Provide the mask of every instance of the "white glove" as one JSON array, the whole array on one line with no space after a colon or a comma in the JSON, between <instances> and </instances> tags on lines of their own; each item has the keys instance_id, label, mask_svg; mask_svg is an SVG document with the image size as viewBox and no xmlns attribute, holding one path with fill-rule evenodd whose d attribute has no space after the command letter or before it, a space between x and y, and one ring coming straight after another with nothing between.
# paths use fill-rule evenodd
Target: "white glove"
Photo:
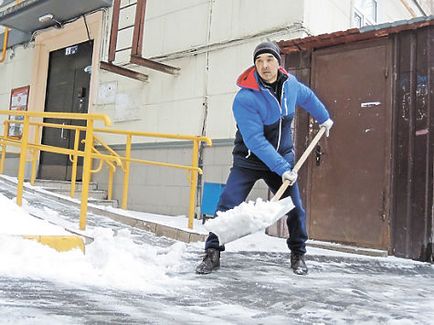
<instances>
[{"instance_id":1,"label":"white glove","mask_svg":"<svg viewBox=\"0 0 434 325\"><path fill-rule=\"evenodd\" d=\"M329 137L330 130L332 127L334 123L330 118L328 119L324 122L321 125L320 123L320 127L325 127L326 129L325 133L327 138L328 137Z\"/></svg>"},{"instance_id":2,"label":"white glove","mask_svg":"<svg viewBox=\"0 0 434 325\"><path fill-rule=\"evenodd\" d=\"M298 173L294 171L290 170L288 170L282 174L282 182L285 182L283 181L287 180L289 181L289 185L292 186L296 181L298 177Z\"/></svg>"}]
</instances>

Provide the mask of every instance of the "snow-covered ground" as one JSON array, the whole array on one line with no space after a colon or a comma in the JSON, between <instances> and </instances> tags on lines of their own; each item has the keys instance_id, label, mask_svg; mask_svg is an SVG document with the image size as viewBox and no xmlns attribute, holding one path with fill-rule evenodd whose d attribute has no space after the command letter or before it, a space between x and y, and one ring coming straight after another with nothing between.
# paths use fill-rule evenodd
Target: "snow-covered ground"
<instances>
[{"instance_id":1,"label":"snow-covered ground","mask_svg":"<svg viewBox=\"0 0 434 325\"><path fill-rule=\"evenodd\" d=\"M86 246L85 256L78 250L61 253L32 241L13 236L6 229L19 218L31 218L27 212L70 227L78 224L78 209L35 194L26 194L24 208L18 208L13 204L14 188L0 182L0 234L0 306L0 324L181 324L349 324L434 324L434 267L429 264L396 258L376 258L310 248L307 257L310 274L304 277L294 275L289 269L289 254L284 239L271 237L258 233L227 244L227 251L222 254L221 269L209 276L197 275L193 271L201 258L203 243L186 244L155 236L151 233L129 227L97 215L88 215L88 232L95 240ZM135 216L144 214L129 212Z\"/></svg>"}]
</instances>

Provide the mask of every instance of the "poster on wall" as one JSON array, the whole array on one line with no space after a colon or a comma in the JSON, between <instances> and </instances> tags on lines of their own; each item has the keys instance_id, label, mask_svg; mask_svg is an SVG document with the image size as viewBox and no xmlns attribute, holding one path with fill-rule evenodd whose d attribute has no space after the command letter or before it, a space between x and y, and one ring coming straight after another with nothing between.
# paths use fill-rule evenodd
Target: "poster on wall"
<instances>
[{"instance_id":1,"label":"poster on wall","mask_svg":"<svg viewBox=\"0 0 434 325\"><path fill-rule=\"evenodd\" d=\"M10 111L26 111L28 107L28 103L30 86L21 87L17 88L11 90L10 107ZM8 130L8 136L13 137L21 138L23 129L23 123L10 123ZM15 116L13 115L8 118L11 120L23 121L23 116Z\"/></svg>"}]
</instances>

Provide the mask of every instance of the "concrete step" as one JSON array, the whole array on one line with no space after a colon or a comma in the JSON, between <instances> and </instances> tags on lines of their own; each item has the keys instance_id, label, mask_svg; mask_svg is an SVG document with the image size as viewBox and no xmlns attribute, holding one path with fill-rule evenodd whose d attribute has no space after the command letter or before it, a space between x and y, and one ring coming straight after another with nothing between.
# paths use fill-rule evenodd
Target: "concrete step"
<instances>
[{"instance_id":1,"label":"concrete step","mask_svg":"<svg viewBox=\"0 0 434 325\"><path fill-rule=\"evenodd\" d=\"M109 206L117 208L119 205L117 200L107 200L107 191L103 190L98 190L98 184L94 182L89 182L89 198L88 202L94 204L101 206ZM70 191L71 181L52 180L48 180L38 179L35 182L35 186L43 187L42 188L51 192L63 195L68 196L70 195ZM75 198L79 199L81 196L82 183L77 181L76 186Z\"/></svg>"},{"instance_id":2,"label":"concrete step","mask_svg":"<svg viewBox=\"0 0 434 325\"><path fill-rule=\"evenodd\" d=\"M119 207L119 203L118 200L102 200L90 199L89 198L88 203L94 204L100 206L107 207L107 206L115 208L117 208Z\"/></svg>"},{"instance_id":3,"label":"concrete step","mask_svg":"<svg viewBox=\"0 0 434 325\"><path fill-rule=\"evenodd\" d=\"M107 198L107 191L103 190L89 190L88 195L89 199L104 200L108 199ZM67 196L71 195L70 194L70 190L68 189L48 188L44 187L45 190L55 193ZM75 194L75 198L81 198L81 191L76 190Z\"/></svg>"},{"instance_id":4,"label":"concrete step","mask_svg":"<svg viewBox=\"0 0 434 325\"><path fill-rule=\"evenodd\" d=\"M57 189L70 190L71 185L71 181L50 180L37 179L36 181L35 179L35 186L39 186L45 188L53 188ZM90 182L89 185L89 190L97 190L98 188L98 184L94 182ZM76 182L76 190L81 190L82 186L82 182Z\"/></svg>"}]
</instances>

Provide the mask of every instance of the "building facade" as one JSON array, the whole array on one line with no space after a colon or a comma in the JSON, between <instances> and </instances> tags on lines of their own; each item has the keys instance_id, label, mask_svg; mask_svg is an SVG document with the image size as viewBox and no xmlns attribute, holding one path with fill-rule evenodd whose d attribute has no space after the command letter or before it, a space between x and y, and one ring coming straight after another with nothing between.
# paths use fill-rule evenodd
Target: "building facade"
<instances>
[{"instance_id":1,"label":"building facade","mask_svg":"<svg viewBox=\"0 0 434 325\"><path fill-rule=\"evenodd\" d=\"M113 122L113 128L150 132L197 135L204 135L213 139L213 147L202 147L199 160L204 170L199 187L205 182L225 183L232 160L231 151L236 128L231 109L232 101L237 90L235 82L239 74L252 64L252 50L260 42L266 40L288 40L432 14L432 1L388 0L357 0L335 1L298 0L294 1L278 0L267 2L255 0L220 1L216 0L162 1L111 0L74 1L74 8L68 8L68 1L36 0L19 1L3 0L0 4L0 24L11 28L9 41L0 64L0 106L2 110L9 110L12 90L29 85L28 109L33 111L66 110L68 106L73 111L108 114ZM159 167L132 165L128 205L130 209L174 215L187 213L189 188L188 174L182 171ZM153 138L144 138L133 141L133 154L136 158L184 164L191 163L191 143ZM125 140L114 136L103 138L114 149L121 152L125 151ZM122 172L115 176L114 198L121 198ZM251 198L268 195L265 185L258 183L251 194ZM103 187L107 184L107 174L104 170L92 177ZM7 173L16 173L13 154L8 156ZM44 173L44 157L40 158L39 177L50 178L50 173ZM67 73L60 68L72 65L76 68ZM132 56L144 59L132 62ZM0 38L4 40L5 28Z\"/></svg>"}]
</instances>

